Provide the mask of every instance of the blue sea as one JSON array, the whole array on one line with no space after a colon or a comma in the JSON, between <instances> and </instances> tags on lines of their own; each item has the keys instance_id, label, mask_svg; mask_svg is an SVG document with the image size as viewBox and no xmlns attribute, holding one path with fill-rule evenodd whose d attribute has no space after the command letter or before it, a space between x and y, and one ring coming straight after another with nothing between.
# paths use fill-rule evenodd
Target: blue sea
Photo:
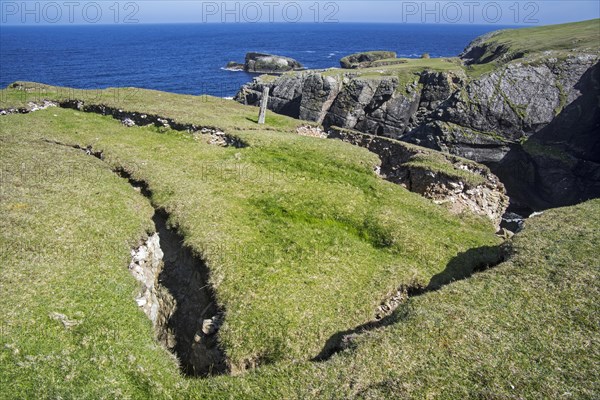
<instances>
[{"instance_id":1,"label":"blue sea","mask_svg":"<svg viewBox=\"0 0 600 400\"><path fill-rule=\"evenodd\" d=\"M484 33L505 27L494 25L356 24L308 24L222 24L90 25L14 27L0 26L0 86L4 87L17 80L35 81L53 85L90 89L113 87L139 87L188 94L209 94L222 97L233 96L242 84L253 79L253 74L229 71L223 68L229 60L243 62L246 51L255 51L287 56L297 59L307 68L321 68L338 67L340 58L351 53L370 50L395 50L400 57L417 57L426 52L433 57L457 56L471 40Z\"/></svg>"}]
</instances>

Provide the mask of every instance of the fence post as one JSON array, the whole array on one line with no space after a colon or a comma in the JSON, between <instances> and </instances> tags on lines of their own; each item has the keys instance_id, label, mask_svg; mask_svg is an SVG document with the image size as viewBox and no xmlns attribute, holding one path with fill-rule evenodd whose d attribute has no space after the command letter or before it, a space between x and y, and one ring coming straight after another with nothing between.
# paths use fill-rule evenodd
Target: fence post
<instances>
[{"instance_id":1,"label":"fence post","mask_svg":"<svg viewBox=\"0 0 600 400\"><path fill-rule=\"evenodd\" d=\"M269 93L269 87L265 87L263 90L262 98L261 99L259 116L258 120L258 124L263 124L265 123L266 111L268 103Z\"/></svg>"}]
</instances>

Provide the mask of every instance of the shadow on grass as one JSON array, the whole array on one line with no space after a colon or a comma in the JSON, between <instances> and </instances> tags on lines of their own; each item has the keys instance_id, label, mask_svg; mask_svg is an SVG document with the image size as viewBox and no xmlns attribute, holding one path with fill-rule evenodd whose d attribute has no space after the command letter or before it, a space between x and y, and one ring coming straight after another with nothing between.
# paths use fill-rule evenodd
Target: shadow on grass
<instances>
[{"instance_id":1,"label":"shadow on grass","mask_svg":"<svg viewBox=\"0 0 600 400\"><path fill-rule=\"evenodd\" d=\"M505 250L502 246L485 246L477 248L470 249L452 258L443 271L433 276L423 292L434 291L450 283L470 277L474 272L480 272L497 265L504 260Z\"/></svg>"},{"instance_id":2,"label":"shadow on grass","mask_svg":"<svg viewBox=\"0 0 600 400\"><path fill-rule=\"evenodd\" d=\"M378 320L371 321L349 330L337 332L328 339L320 353L310 360L314 362L326 361L338 352L355 347L354 339L363 333L404 321L410 318L412 306L410 299L423 294L437 290L450 283L468 278L474 273L494 267L504 261L506 251L504 246L485 246L468 250L452 258L443 271L433 276L426 287L407 287L408 299L400 304L392 313Z\"/></svg>"}]
</instances>

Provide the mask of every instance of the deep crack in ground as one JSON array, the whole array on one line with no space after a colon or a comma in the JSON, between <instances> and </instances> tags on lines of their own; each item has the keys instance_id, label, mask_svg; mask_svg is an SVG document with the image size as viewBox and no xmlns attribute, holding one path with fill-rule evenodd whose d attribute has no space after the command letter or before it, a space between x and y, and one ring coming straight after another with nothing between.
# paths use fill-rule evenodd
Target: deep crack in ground
<instances>
[{"instance_id":1,"label":"deep crack in ground","mask_svg":"<svg viewBox=\"0 0 600 400\"><path fill-rule=\"evenodd\" d=\"M504 261L507 253L503 244L498 246L487 246L468 250L459 254L450 261L444 271L432 277L428 285L424 287L406 286L401 286L396 293L384 302L379 308L375 319L351 329L335 333L327 340L320 353L310 360L317 362L327 361L336 354L347 349L354 347L354 342L357 337L368 332L403 321L410 315L412 305L410 299L435 291L454 282L466 279L476 273L484 271L495 267ZM464 264L473 266L470 270L464 268Z\"/></svg>"},{"instance_id":2,"label":"deep crack in ground","mask_svg":"<svg viewBox=\"0 0 600 400\"><path fill-rule=\"evenodd\" d=\"M158 341L175 354L179 362L181 372L189 376L209 376L229 373L229 367L225 354L220 345L218 338L218 332L225 312L217 305L214 292L209 283L209 271L203 259L195 254L193 250L184 244L184 239L174 228L169 226L169 214L152 202L152 193L146 182L134 179L123 167L110 168L120 177L125 179L135 190L148 199L155 211L152 221L159 238L160 247L158 252L162 252L162 268L159 269L157 279L152 283L156 286L150 289L155 295L158 317L153 321ZM90 146L70 145L49 140L46 142L77 149L104 161L103 152L95 150Z\"/></svg>"}]
</instances>

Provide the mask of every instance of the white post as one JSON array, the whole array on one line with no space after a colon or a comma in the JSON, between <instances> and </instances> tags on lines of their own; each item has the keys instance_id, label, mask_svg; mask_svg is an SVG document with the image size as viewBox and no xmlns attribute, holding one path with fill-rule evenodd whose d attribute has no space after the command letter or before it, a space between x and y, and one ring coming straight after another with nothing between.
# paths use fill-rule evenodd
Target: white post
<instances>
[{"instance_id":1,"label":"white post","mask_svg":"<svg viewBox=\"0 0 600 400\"><path fill-rule=\"evenodd\" d=\"M259 116L258 120L258 124L263 124L265 123L266 111L268 103L269 93L269 87L265 87L263 90L262 98L261 99Z\"/></svg>"}]
</instances>

